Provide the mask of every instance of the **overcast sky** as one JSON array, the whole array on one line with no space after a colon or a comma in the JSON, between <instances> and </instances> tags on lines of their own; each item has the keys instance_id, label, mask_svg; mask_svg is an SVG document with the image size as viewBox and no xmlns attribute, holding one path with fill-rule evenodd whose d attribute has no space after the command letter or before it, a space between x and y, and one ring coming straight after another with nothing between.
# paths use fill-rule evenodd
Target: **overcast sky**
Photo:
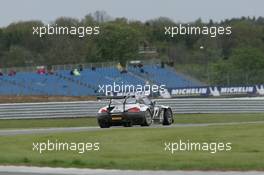
<instances>
[{"instance_id":1,"label":"overcast sky","mask_svg":"<svg viewBox=\"0 0 264 175\"><path fill-rule=\"evenodd\" d=\"M103 10L113 17L125 17L129 19L144 21L162 16L168 17L177 22L189 22L201 18L205 21L212 19L217 21L229 18L245 16L264 16L264 0L0 0L0 26L5 26L13 22L29 20L41 20L46 23L50 22L59 17L64 16L82 19L86 14L95 12L97 10Z\"/></svg>"}]
</instances>

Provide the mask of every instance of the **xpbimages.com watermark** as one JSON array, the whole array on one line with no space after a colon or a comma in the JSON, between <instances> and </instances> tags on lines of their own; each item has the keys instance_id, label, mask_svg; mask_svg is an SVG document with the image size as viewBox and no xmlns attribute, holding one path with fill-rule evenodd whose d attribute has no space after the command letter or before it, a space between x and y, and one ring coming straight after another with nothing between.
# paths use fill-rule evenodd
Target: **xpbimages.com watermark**
<instances>
[{"instance_id":1,"label":"xpbimages.com watermark","mask_svg":"<svg viewBox=\"0 0 264 175\"><path fill-rule=\"evenodd\" d=\"M72 151L81 154L88 152L95 151L99 151L100 149L100 143L98 142L63 142L56 140L54 141L48 140L45 142L33 142L32 145L32 150L40 153L41 154L45 152L53 152L68 151Z\"/></svg>"},{"instance_id":2,"label":"xpbimages.com watermark","mask_svg":"<svg viewBox=\"0 0 264 175\"><path fill-rule=\"evenodd\" d=\"M116 93L124 93L122 94L129 93L141 93L146 92L150 93L150 92L154 93L163 92L166 90L165 85L158 85L154 84L150 85L151 84L142 85L138 84L138 85L129 84L125 84L122 82L119 84L115 82L113 82L113 84L102 85L98 85L98 92L104 94L109 95L107 94Z\"/></svg>"},{"instance_id":3,"label":"xpbimages.com watermark","mask_svg":"<svg viewBox=\"0 0 264 175\"><path fill-rule=\"evenodd\" d=\"M193 26L189 24L184 25L182 24L181 24L177 26L165 26L164 28L165 32L164 32L166 36L171 36L169 37L173 38L179 35L206 35L211 37L214 38L218 36L224 36L222 35L230 36L232 33L232 27L230 26Z\"/></svg>"},{"instance_id":4,"label":"xpbimages.com watermark","mask_svg":"<svg viewBox=\"0 0 264 175\"><path fill-rule=\"evenodd\" d=\"M32 34L37 36L42 37L46 35L66 35L77 36L80 38L82 38L89 35L99 35L100 33L100 27L98 26L69 26L71 27L65 26L58 26L57 24L51 25L49 24L45 26L33 26L32 29Z\"/></svg>"},{"instance_id":5,"label":"xpbimages.com watermark","mask_svg":"<svg viewBox=\"0 0 264 175\"><path fill-rule=\"evenodd\" d=\"M176 142L165 142L164 145L164 151L168 152L172 154L176 153L177 152L188 152L197 151L208 152L214 154L218 152L223 152L223 151L227 152L232 150L232 143L228 142L229 143L219 142L191 142L190 140L184 141L180 140Z\"/></svg>"}]
</instances>

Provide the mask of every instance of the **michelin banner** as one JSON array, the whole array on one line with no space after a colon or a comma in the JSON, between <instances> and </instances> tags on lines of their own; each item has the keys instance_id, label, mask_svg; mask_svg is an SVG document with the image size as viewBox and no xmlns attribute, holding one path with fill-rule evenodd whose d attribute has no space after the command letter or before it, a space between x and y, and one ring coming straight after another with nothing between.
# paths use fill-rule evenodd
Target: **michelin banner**
<instances>
[{"instance_id":1,"label":"michelin banner","mask_svg":"<svg viewBox=\"0 0 264 175\"><path fill-rule=\"evenodd\" d=\"M224 86L215 86L197 87L179 88L175 88L169 89L169 91L171 95L171 97L186 97L191 96L189 97L197 96L201 97L216 96L214 97L221 96L237 96L235 95L244 96L259 96L264 95L264 85L256 85L252 86L234 86L230 87Z\"/></svg>"}]
</instances>

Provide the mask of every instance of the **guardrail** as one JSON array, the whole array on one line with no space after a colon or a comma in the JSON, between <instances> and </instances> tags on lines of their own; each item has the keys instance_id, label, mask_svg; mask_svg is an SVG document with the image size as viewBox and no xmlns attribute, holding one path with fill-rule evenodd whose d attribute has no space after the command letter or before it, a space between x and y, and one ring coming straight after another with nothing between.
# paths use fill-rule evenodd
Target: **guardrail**
<instances>
[{"instance_id":1,"label":"guardrail","mask_svg":"<svg viewBox=\"0 0 264 175\"><path fill-rule=\"evenodd\" d=\"M80 101L76 102L59 102L37 103L22 103L4 104L0 104L0 119L12 119L35 118L54 118L77 117L95 117L98 110L101 106L107 105L107 101ZM163 105L167 105L171 107L174 113L264 113L264 98L211 98L207 99L201 98L190 98L186 99L157 99L157 104Z\"/></svg>"}]
</instances>

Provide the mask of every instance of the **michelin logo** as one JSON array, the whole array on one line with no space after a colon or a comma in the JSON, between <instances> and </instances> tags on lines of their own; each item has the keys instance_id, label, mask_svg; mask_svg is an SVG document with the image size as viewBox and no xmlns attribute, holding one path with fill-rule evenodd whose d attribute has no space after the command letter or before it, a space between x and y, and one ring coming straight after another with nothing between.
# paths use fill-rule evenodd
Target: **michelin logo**
<instances>
[{"instance_id":1,"label":"michelin logo","mask_svg":"<svg viewBox=\"0 0 264 175\"><path fill-rule=\"evenodd\" d=\"M178 89L173 89L171 92L172 95L175 96L185 96L200 95L206 95L207 93L207 88L182 88Z\"/></svg>"},{"instance_id":2,"label":"michelin logo","mask_svg":"<svg viewBox=\"0 0 264 175\"><path fill-rule=\"evenodd\" d=\"M243 87L219 87L221 88L215 87L209 87L210 95L215 96L226 95L243 94L254 93L254 87L252 86L247 86Z\"/></svg>"},{"instance_id":3,"label":"michelin logo","mask_svg":"<svg viewBox=\"0 0 264 175\"><path fill-rule=\"evenodd\" d=\"M210 93L210 95L215 96L220 96L220 93L217 87L209 87Z\"/></svg>"},{"instance_id":4,"label":"michelin logo","mask_svg":"<svg viewBox=\"0 0 264 175\"><path fill-rule=\"evenodd\" d=\"M161 97L164 98L171 98L171 96L168 90L166 89L163 90L165 91L161 91L159 92Z\"/></svg>"},{"instance_id":5,"label":"michelin logo","mask_svg":"<svg viewBox=\"0 0 264 175\"><path fill-rule=\"evenodd\" d=\"M252 93L254 92L254 88L253 86L249 86L247 87L222 87L221 90L221 94L241 94Z\"/></svg>"},{"instance_id":6,"label":"michelin logo","mask_svg":"<svg viewBox=\"0 0 264 175\"><path fill-rule=\"evenodd\" d=\"M240 95L251 94L264 95L264 85L257 85L253 86L241 86L227 87L211 86L207 87L181 88L176 88L171 90L171 96L212 96L216 97L224 95Z\"/></svg>"},{"instance_id":7,"label":"michelin logo","mask_svg":"<svg viewBox=\"0 0 264 175\"><path fill-rule=\"evenodd\" d=\"M257 84L256 86L256 93L260 95L264 95L264 86L262 85L258 86Z\"/></svg>"}]
</instances>

